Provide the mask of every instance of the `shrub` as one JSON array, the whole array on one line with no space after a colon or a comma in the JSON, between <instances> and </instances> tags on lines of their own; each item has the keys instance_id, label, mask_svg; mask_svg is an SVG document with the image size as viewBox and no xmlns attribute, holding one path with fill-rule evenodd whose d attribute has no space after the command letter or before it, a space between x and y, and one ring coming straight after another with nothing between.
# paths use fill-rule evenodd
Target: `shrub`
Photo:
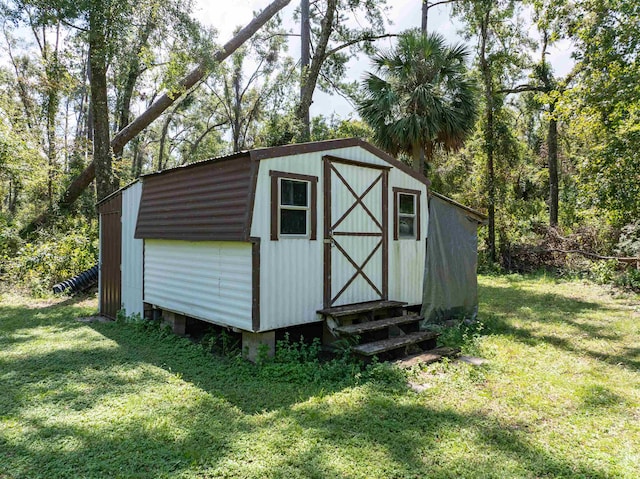
<instances>
[{"instance_id":1,"label":"shrub","mask_svg":"<svg viewBox=\"0 0 640 479\"><path fill-rule=\"evenodd\" d=\"M640 270L636 269L627 269L618 275L615 280L615 284L620 287L636 292L640 292Z\"/></svg>"},{"instance_id":2,"label":"shrub","mask_svg":"<svg viewBox=\"0 0 640 479\"><path fill-rule=\"evenodd\" d=\"M14 284L25 287L34 295L41 296L47 293L54 284L69 278L95 265L98 258L98 239L95 229L85 223L72 226L71 231L63 234L57 233L44 233L35 241L23 244L17 251L13 257L7 256L3 258L3 269L8 280Z\"/></svg>"},{"instance_id":3,"label":"shrub","mask_svg":"<svg viewBox=\"0 0 640 479\"><path fill-rule=\"evenodd\" d=\"M618 266L618 262L615 260L609 260L605 261L598 261L593 263L590 269L590 276L592 280L599 284L608 284L612 282L617 275L616 270Z\"/></svg>"},{"instance_id":4,"label":"shrub","mask_svg":"<svg viewBox=\"0 0 640 479\"><path fill-rule=\"evenodd\" d=\"M370 379L362 363L352 358L346 353L330 359L323 358L323 351L319 337L310 342L306 342L303 337L298 341L291 341L287 334L284 339L277 342L275 356L269 359L265 354L259 356L257 363L259 374L263 377L300 383L319 382L332 382L342 384L350 384L365 379Z\"/></svg>"},{"instance_id":5,"label":"shrub","mask_svg":"<svg viewBox=\"0 0 640 479\"><path fill-rule=\"evenodd\" d=\"M622 228L618 242L615 248L616 254L620 256L640 257L640 220L626 225Z\"/></svg>"}]
</instances>

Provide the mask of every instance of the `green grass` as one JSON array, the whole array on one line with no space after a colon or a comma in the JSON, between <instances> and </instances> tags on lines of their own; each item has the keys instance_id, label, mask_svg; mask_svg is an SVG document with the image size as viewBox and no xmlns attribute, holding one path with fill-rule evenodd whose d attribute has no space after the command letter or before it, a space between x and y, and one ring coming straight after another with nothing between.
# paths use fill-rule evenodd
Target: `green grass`
<instances>
[{"instance_id":1,"label":"green grass","mask_svg":"<svg viewBox=\"0 0 640 479\"><path fill-rule=\"evenodd\" d=\"M559 282L543 277L480 277L480 326L447 334L447 340L462 342L464 351L490 360L480 368L457 362L440 363L408 374L411 381L427 386L420 394L398 383L396 371L378 367L360 373L344 365L324 369L273 364L259 367L205 355L198 346L159 331L121 323L79 323L74 318L94 312L95 300L68 300L45 303L5 294L0 303L0 478L137 477L284 477L413 478L436 477L638 477L640 473L640 305L639 297L615 297L600 287L578 282Z\"/></svg>"}]
</instances>

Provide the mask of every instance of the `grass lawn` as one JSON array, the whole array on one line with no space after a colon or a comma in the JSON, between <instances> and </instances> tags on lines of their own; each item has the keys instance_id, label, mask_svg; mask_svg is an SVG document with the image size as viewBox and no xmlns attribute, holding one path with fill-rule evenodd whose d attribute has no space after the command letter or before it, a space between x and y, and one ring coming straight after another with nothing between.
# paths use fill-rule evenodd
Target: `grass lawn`
<instances>
[{"instance_id":1,"label":"grass lawn","mask_svg":"<svg viewBox=\"0 0 640 479\"><path fill-rule=\"evenodd\" d=\"M421 393L406 387L395 370L378 366L359 374L347 367L322 371L289 364L270 364L259 367L204 354L199 346L159 331L122 323L80 323L73 318L95 312L96 299L43 302L4 294L0 301L0 478L143 477L337 477L360 478L493 477L640 477L640 297L615 297L598 286L536 277L480 277L480 326L463 334L448 334L448 341L462 341L463 351L490 360L481 367L451 361L408 373L411 382L425 385Z\"/></svg>"}]
</instances>

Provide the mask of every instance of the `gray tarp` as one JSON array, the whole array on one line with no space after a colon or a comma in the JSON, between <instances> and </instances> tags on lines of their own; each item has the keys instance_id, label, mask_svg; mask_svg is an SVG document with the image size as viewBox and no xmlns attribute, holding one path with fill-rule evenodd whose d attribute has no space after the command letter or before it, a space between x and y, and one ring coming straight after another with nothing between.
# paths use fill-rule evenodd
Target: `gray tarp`
<instances>
[{"instance_id":1,"label":"gray tarp","mask_svg":"<svg viewBox=\"0 0 640 479\"><path fill-rule=\"evenodd\" d=\"M470 216L468 212L435 196L430 198L428 236L422 311L426 323L438 323L448 319L475 318L478 306L477 287L477 235L478 221Z\"/></svg>"}]
</instances>

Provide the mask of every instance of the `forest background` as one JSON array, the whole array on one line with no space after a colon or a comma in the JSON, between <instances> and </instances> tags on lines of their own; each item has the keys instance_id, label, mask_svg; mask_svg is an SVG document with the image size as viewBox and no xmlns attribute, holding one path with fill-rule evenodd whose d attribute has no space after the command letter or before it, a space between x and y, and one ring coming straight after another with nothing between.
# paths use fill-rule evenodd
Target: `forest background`
<instances>
[{"instance_id":1,"label":"forest background","mask_svg":"<svg viewBox=\"0 0 640 479\"><path fill-rule=\"evenodd\" d=\"M399 43L401 31L388 21L395 3L376 0L263 1L255 20L235 30L231 41L197 19L197 5L190 2L144 0L4 1L0 5L0 278L42 295L55 283L92 266L97 260L97 201L143 174L251 148L355 136L375 142L377 125L362 110L372 86L349 75L353 57L390 55ZM445 141L435 132L426 155L416 161L400 147L399 157L427 174L435 190L489 214L489 224L481 230L481 268L524 272L544 268L563 274L581 274L632 289L640 289L640 274L631 258L640 256L640 5L629 0L526 1L480 0L446 0L424 3L417 1L416 31L428 37L442 20L442 8L458 28L455 48L466 50L464 76L473 86L473 116L455 142ZM437 83L437 74L424 81L443 98L452 97L449 83ZM344 98L338 115L312 106L336 97ZM559 44L573 56L570 69L553 60Z\"/></svg>"}]
</instances>

